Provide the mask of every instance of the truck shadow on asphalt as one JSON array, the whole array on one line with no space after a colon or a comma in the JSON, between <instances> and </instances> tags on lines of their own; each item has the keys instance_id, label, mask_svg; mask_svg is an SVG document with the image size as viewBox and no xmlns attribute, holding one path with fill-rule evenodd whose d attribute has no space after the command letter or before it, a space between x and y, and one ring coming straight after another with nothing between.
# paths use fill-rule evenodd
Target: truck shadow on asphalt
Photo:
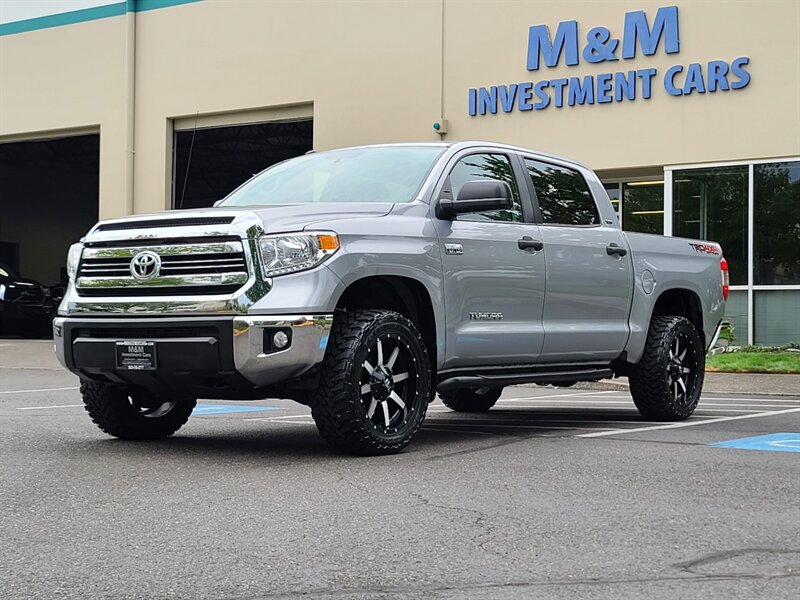
<instances>
[{"instance_id":1,"label":"truck shadow on asphalt","mask_svg":"<svg viewBox=\"0 0 800 600\"><path fill-rule=\"evenodd\" d=\"M319 435L310 418L301 416L293 423L261 422L257 424L235 423L225 421L216 426L213 417L205 417L200 421L193 421L170 439L150 441L128 441L106 438L85 441L82 451L106 459L116 455L121 459L196 460L205 464L210 460L226 461L259 461L265 458L308 459L347 459L351 457L337 453ZM441 457L478 451L511 443L569 437L590 431L625 427L627 422L634 426L645 422L634 409L539 409L501 408L486 413L472 414L432 411L412 442L402 455L418 455L422 458ZM202 432L196 431L200 424Z\"/></svg>"}]
</instances>

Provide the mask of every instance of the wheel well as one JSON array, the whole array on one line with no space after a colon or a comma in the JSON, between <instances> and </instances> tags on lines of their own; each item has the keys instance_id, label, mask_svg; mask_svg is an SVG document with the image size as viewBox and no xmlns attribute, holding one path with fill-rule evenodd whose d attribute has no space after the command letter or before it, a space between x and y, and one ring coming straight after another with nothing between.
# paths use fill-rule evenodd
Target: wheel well
<instances>
[{"instance_id":1,"label":"wheel well","mask_svg":"<svg viewBox=\"0 0 800 600\"><path fill-rule=\"evenodd\" d=\"M668 316L673 315L686 317L694 326L705 349L705 337L703 325L703 316L701 306L699 299L695 293L689 290L683 289L672 289L664 292L660 295L654 308L652 316Z\"/></svg>"},{"instance_id":2,"label":"wheel well","mask_svg":"<svg viewBox=\"0 0 800 600\"><path fill-rule=\"evenodd\" d=\"M388 309L399 313L411 320L420 332L426 345L432 364L436 365L436 328L432 302L428 292L422 283L410 278L398 276L371 276L356 281L348 286L337 303L336 309Z\"/></svg>"}]
</instances>

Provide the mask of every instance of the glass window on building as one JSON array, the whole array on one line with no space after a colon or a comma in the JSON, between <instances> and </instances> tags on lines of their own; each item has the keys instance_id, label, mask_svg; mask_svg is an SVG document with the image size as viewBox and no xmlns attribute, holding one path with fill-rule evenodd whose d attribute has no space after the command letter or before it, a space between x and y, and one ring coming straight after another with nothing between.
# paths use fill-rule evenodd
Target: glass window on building
<instances>
[{"instance_id":1,"label":"glass window on building","mask_svg":"<svg viewBox=\"0 0 800 600\"><path fill-rule=\"evenodd\" d=\"M800 290L767 289L754 292L754 344L759 345L779 345L800 342Z\"/></svg>"},{"instance_id":2,"label":"glass window on building","mask_svg":"<svg viewBox=\"0 0 800 600\"><path fill-rule=\"evenodd\" d=\"M678 236L720 242L729 265L731 285L747 285L747 242L748 166L744 166L697 169L675 171L673 177L673 235Z\"/></svg>"},{"instance_id":3,"label":"glass window on building","mask_svg":"<svg viewBox=\"0 0 800 600\"><path fill-rule=\"evenodd\" d=\"M622 205L623 209L622 224L624 230L628 231L663 235L663 229L664 214L664 203L663 180L651 181L627 182L623 184Z\"/></svg>"},{"instance_id":4,"label":"glass window on building","mask_svg":"<svg viewBox=\"0 0 800 600\"><path fill-rule=\"evenodd\" d=\"M754 285L800 285L800 161L754 165Z\"/></svg>"},{"instance_id":5,"label":"glass window on building","mask_svg":"<svg viewBox=\"0 0 800 600\"><path fill-rule=\"evenodd\" d=\"M621 222L621 183L605 183L604 187L614 210L617 216L618 221Z\"/></svg>"}]
</instances>

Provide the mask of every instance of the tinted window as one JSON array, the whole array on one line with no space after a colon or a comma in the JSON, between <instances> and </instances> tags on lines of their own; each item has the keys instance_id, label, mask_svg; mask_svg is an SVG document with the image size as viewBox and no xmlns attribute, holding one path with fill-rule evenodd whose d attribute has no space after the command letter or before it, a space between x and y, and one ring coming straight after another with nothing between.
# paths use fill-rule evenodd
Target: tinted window
<instances>
[{"instance_id":1,"label":"tinted window","mask_svg":"<svg viewBox=\"0 0 800 600\"><path fill-rule=\"evenodd\" d=\"M511 164L507 156L496 154L475 154L464 157L455 165L449 177L449 183L453 198L457 199L460 189L466 182L481 180L498 180L507 182L512 191L513 201L513 208L509 210L500 210L481 213L460 214L458 220L468 220L518 222L523 220L523 217L518 187L514 178Z\"/></svg>"},{"instance_id":2,"label":"tinted window","mask_svg":"<svg viewBox=\"0 0 800 600\"><path fill-rule=\"evenodd\" d=\"M582 175L576 170L528 159L525 162L535 190L544 223L572 225L594 225L600 222L593 198Z\"/></svg>"}]
</instances>

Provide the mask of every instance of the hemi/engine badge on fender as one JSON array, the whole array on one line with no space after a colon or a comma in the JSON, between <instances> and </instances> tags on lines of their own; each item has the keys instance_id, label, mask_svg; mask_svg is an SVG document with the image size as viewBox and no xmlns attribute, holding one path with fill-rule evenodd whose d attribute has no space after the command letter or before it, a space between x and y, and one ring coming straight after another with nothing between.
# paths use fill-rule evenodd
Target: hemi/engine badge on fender
<instances>
[{"instance_id":1,"label":"hemi/engine badge on fender","mask_svg":"<svg viewBox=\"0 0 800 600\"><path fill-rule=\"evenodd\" d=\"M464 250L462 245L460 244L446 243L444 246L445 250L445 254L450 255L463 255Z\"/></svg>"},{"instance_id":2,"label":"hemi/engine badge on fender","mask_svg":"<svg viewBox=\"0 0 800 600\"><path fill-rule=\"evenodd\" d=\"M470 320L503 320L503 313L499 312L470 312L469 314Z\"/></svg>"}]
</instances>

